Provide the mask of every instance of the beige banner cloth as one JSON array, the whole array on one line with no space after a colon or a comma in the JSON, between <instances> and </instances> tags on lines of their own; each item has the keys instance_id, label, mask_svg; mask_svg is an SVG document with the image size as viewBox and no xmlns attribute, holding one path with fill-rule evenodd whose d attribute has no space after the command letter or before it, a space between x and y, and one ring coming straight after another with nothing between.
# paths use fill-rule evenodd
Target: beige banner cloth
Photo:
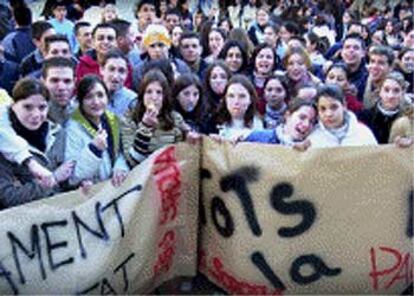
<instances>
[{"instance_id":1,"label":"beige banner cloth","mask_svg":"<svg viewBox=\"0 0 414 296\"><path fill-rule=\"evenodd\" d=\"M243 143L234 147L229 144L221 145L206 140L202 154L202 202L204 211L200 218L203 223L200 260L200 268L207 277L219 286L233 294L310 294L333 293L381 294L400 293L412 282L413 270L412 218L413 212L413 150L387 146L366 148L311 149L304 153L278 146Z\"/></svg>"},{"instance_id":2,"label":"beige banner cloth","mask_svg":"<svg viewBox=\"0 0 414 296\"><path fill-rule=\"evenodd\" d=\"M160 150L132 172L121 188L115 188L108 182L96 186L88 197L75 191L0 212L0 293L71 294L117 294L148 293L165 281L174 277L195 275L198 249L199 268L210 280L232 294L293 294L350 293L381 294L400 293L413 279L413 149L396 149L392 146L312 150L302 153L278 146L243 143L234 147L205 139L202 146L176 145ZM201 236L197 247L197 226L201 224Z\"/></svg>"},{"instance_id":3,"label":"beige banner cloth","mask_svg":"<svg viewBox=\"0 0 414 296\"><path fill-rule=\"evenodd\" d=\"M195 197L198 190L198 180L199 154L198 147L189 147L181 145L167 148L150 157L146 162L132 172L123 186L116 189L108 182L95 187L91 195L86 197L78 191L64 194L0 212L0 294L28 293L33 294L117 294L148 293L164 281L180 275L193 276L196 271L196 245L198 201Z\"/></svg>"}]
</instances>

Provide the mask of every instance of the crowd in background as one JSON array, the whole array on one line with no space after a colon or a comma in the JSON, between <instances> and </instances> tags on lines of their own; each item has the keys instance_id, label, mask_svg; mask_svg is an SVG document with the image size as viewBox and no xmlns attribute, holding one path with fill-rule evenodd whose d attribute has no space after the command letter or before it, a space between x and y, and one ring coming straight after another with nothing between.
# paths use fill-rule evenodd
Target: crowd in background
<instances>
[{"instance_id":1,"label":"crowd in background","mask_svg":"<svg viewBox=\"0 0 414 296\"><path fill-rule=\"evenodd\" d=\"M218 141L270 143L294 147L299 150L328 147L374 145L395 143L400 147L411 146L414 134L414 34L412 1L342 1L306 0L288 1L142 0L130 7L136 17L131 21L122 18L114 1L90 1L46 0L41 18L35 19L29 5L22 0L0 2L0 37L1 41L0 76L0 208L10 207L79 187L86 192L92 184L111 179L114 186L119 186L128 177L128 172L159 148L182 141L197 143L202 135L207 135Z\"/></svg>"}]
</instances>

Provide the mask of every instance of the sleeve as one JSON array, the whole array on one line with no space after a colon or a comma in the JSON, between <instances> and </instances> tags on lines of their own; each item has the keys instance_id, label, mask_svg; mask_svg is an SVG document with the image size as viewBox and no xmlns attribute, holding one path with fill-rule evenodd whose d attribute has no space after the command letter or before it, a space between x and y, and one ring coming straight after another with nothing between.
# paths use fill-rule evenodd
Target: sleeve
<instances>
[{"instance_id":1,"label":"sleeve","mask_svg":"<svg viewBox=\"0 0 414 296\"><path fill-rule=\"evenodd\" d=\"M174 124L182 133L184 135L191 131L191 127L187 124L182 116L182 115L177 112L173 112L172 115L174 123ZM177 137L176 142L182 141L183 139L183 137L178 136L178 139Z\"/></svg>"},{"instance_id":2,"label":"sleeve","mask_svg":"<svg viewBox=\"0 0 414 296\"><path fill-rule=\"evenodd\" d=\"M370 128L368 127L363 124L359 124L360 126L360 128L365 135L363 136L364 140L362 143L362 145L378 145L378 142Z\"/></svg>"},{"instance_id":3,"label":"sleeve","mask_svg":"<svg viewBox=\"0 0 414 296\"><path fill-rule=\"evenodd\" d=\"M0 106L0 151L5 157L8 161L19 163L17 164L22 164L24 160L30 157L31 155L29 151L29 145L26 140L21 137L17 135L13 128L12 128L8 113L8 109L7 106Z\"/></svg>"},{"instance_id":4,"label":"sleeve","mask_svg":"<svg viewBox=\"0 0 414 296\"><path fill-rule=\"evenodd\" d=\"M127 116L126 118L122 119L121 123L122 143L125 158L129 165L132 167L138 164L144 160L151 153L149 145L153 134L153 129L145 126L141 121L137 126L133 123L132 119Z\"/></svg>"},{"instance_id":5,"label":"sleeve","mask_svg":"<svg viewBox=\"0 0 414 296\"><path fill-rule=\"evenodd\" d=\"M90 147L91 140L88 139L88 142L85 142L85 136L79 134L79 129L73 123L69 123L66 133L65 160L66 161L72 160L76 161L75 169L69 181L71 185L77 184L86 179L93 179L98 174L100 166L102 162L102 158L95 154Z\"/></svg>"},{"instance_id":6,"label":"sleeve","mask_svg":"<svg viewBox=\"0 0 414 296\"><path fill-rule=\"evenodd\" d=\"M12 56L14 57L16 56L15 49L13 45L13 38L15 34L13 33L11 33L7 35L6 36L2 41L1 44L4 48L4 51L8 53Z\"/></svg>"},{"instance_id":7,"label":"sleeve","mask_svg":"<svg viewBox=\"0 0 414 296\"><path fill-rule=\"evenodd\" d=\"M53 189L47 189L49 190L44 189L34 181L27 182L21 185L16 185L14 173L11 167L7 165L5 165L3 161L0 161L0 204L6 208L19 205L40 199L49 196L53 194Z\"/></svg>"}]
</instances>

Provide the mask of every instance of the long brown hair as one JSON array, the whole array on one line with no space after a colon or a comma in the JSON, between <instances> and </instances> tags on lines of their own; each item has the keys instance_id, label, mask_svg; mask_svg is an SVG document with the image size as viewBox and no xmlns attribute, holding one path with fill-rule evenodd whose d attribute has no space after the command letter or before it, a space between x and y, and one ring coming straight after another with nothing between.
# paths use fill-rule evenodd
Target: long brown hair
<instances>
[{"instance_id":1,"label":"long brown hair","mask_svg":"<svg viewBox=\"0 0 414 296\"><path fill-rule=\"evenodd\" d=\"M170 98L170 89L166 76L159 70L155 69L149 71L144 75L143 79L140 84L138 90L138 103L132 114L132 119L138 124L142 119L146 110L144 102L144 95L147 88L150 83L156 82L160 83L163 91L163 97L162 106L158 116L161 120L161 129L166 130L173 129L174 123L171 113L173 109Z\"/></svg>"},{"instance_id":2,"label":"long brown hair","mask_svg":"<svg viewBox=\"0 0 414 296\"><path fill-rule=\"evenodd\" d=\"M237 74L232 76L227 85L225 91L225 95L224 100L222 100L219 108L217 118L218 116L217 122L220 124L230 123L232 119L226 105L226 95L229 87L233 84L241 84L248 92L250 96L251 103L248 108L244 116L244 122L247 127L251 127L253 123L254 116L256 115L256 104L258 97L255 88L250 80L244 75Z\"/></svg>"},{"instance_id":3,"label":"long brown hair","mask_svg":"<svg viewBox=\"0 0 414 296\"><path fill-rule=\"evenodd\" d=\"M187 113L183 110L178 100L178 96L182 90L192 85L193 85L198 89L199 93L199 100L195 108L191 113L194 113L195 117L194 119L197 123L201 123L205 118L203 118L203 114L205 110L205 105L203 97L203 89L201 83L199 79L196 74L191 73L187 73L189 74L184 74L179 76L175 81L172 88L172 97L173 107L185 118Z\"/></svg>"}]
</instances>

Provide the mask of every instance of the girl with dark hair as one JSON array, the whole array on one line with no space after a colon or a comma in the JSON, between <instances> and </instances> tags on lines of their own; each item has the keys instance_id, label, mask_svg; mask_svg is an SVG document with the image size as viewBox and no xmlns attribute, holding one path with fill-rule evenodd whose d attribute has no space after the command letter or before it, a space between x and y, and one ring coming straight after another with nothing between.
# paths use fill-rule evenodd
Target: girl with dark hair
<instances>
[{"instance_id":1,"label":"girl with dark hair","mask_svg":"<svg viewBox=\"0 0 414 296\"><path fill-rule=\"evenodd\" d=\"M29 149L30 156L21 165L7 160L1 152L0 155L0 209L6 208L19 205L46 197L60 191L62 183L70 177L73 171L74 162L69 162L63 163L64 139L64 133L59 126L47 120L49 93L43 83L38 80L26 78L17 82L13 90L12 94L14 102L8 109L10 124L11 127L18 137L27 142ZM30 171L29 164L31 161L35 161L53 171L52 182L42 182L42 180L37 180Z\"/></svg>"},{"instance_id":2,"label":"girl with dark hair","mask_svg":"<svg viewBox=\"0 0 414 296\"><path fill-rule=\"evenodd\" d=\"M207 57L206 55L205 60L207 63L211 63L218 58L219 54L221 51L223 47L226 40L226 34L222 29L218 28L212 28L208 34Z\"/></svg>"},{"instance_id":3,"label":"girl with dark hair","mask_svg":"<svg viewBox=\"0 0 414 296\"><path fill-rule=\"evenodd\" d=\"M169 144L173 144L184 140L185 136L191 129L184 121L182 116L173 110L173 106L170 102L170 88L167 80L163 73L158 70L151 70L145 74L138 91L138 103L135 109L128 113L122 120L121 125L123 136L123 147L125 156L130 166L133 167L140 163L156 150Z\"/></svg>"},{"instance_id":4,"label":"girl with dark hair","mask_svg":"<svg viewBox=\"0 0 414 296\"><path fill-rule=\"evenodd\" d=\"M219 137L231 141L243 139L254 130L259 130L263 129L263 122L256 114L256 107L257 95L253 85L245 75L235 75L228 82L225 92L225 98L222 102L218 112L218 121Z\"/></svg>"},{"instance_id":5,"label":"girl with dark hair","mask_svg":"<svg viewBox=\"0 0 414 296\"><path fill-rule=\"evenodd\" d=\"M206 71L204 82L204 93L205 93L207 113L212 115L214 118L223 99L225 94L225 89L230 78L232 74L228 66L221 60L218 60L211 64L210 64Z\"/></svg>"},{"instance_id":6,"label":"girl with dark hair","mask_svg":"<svg viewBox=\"0 0 414 296\"><path fill-rule=\"evenodd\" d=\"M268 77L264 85L264 99L266 103L265 109L264 120L264 124L266 129L273 129L282 123L286 110L287 112L288 103L290 100L288 89L287 82L284 76L278 75L273 75Z\"/></svg>"},{"instance_id":7,"label":"girl with dark hair","mask_svg":"<svg viewBox=\"0 0 414 296\"><path fill-rule=\"evenodd\" d=\"M317 100L317 106L319 123L318 123L313 131L309 136L311 147L316 148L332 147L351 146L377 145L377 142L372 132L368 127L361 123L359 123L354 113L347 110L345 104L345 98L342 89L336 85L328 84L320 87L318 91Z\"/></svg>"},{"instance_id":8,"label":"girl with dark hair","mask_svg":"<svg viewBox=\"0 0 414 296\"><path fill-rule=\"evenodd\" d=\"M362 111L363 107L363 103L358 100L356 96L357 89L350 83L348 77L349 73L346 64L342 63L334 63L327 69L325 82L329 84L335 84L341 87L343 91L345 96L346 106L350 111L354 112L358 112Z\"/></svg>"},{"instance_id":9,"label":"girl with dark hair","mask_svg":"<svg viewBox=\"0 0 414 296\"><path fill-rule=\"evenodd\" d=\"M414 47L412 48L404 48L400 51L398 55L398 59L396 63L396 70L400 71L403 75L404 75L405 79L409 84L407 91L407 93L411 93L412 96L414 96Z\"/></svg>"},{"instance_id":10,"label":"girl with dark hair","mask_svg":"<svg viewBox=\"0 0 414 296\"><path fill-rule=\"evenodd\" d=\"M212 128L207 126L211 123L211 114L206 114L206 105L202 97L203 95L203 89L200 81L196 75L192 73L179 76L175 81L173 85L172 91L173 105L175 110L183 116L185 123L189 125L192 131L199 133L207 134L211 132Z\"/></svg>"},{"instance_id":11,"label":"girl with dark hair","mask_svg":"<svg viewBox=\"0 0 414 296\"><path fill-rule=\"evenodd\" d=\"M283 122L275 127L261 131L255 131L248 135L248 136L244 141L251 142L278 144L290 146L295 146L296 144L303 143L312 130L316 120L316 107L311 103L299 100L294 100L289 105L285 113Z\"/></svg>"},{"instance_id":12,"label":"girl with dark hair","mask_svg":"<svg viewBox=\"0 0 414 296\"><path fill-rule=\"evenodd\" d=\"M76 161L74 173L70 180L70 184L86 186L92 183L96 183L111 178L113 186L120 186L122 182L126 179L129 169L122 153L121 144L121 137L118 119L113 113L107 111L107 107L109 98L109 92L101 78L95 75L87 75L80 81L77 91L77 98L79 102L79 107L73 114L67 125L66 146L65 159Z\"/></svg>"},{"instance_id":13,"label":"girl with dark hair","mask_svg":"<svg viewBox=\"0 0 414 296\"><path fill-rule=\"evenodd\" d=\"M251 75L258 97L258 99L256 107L259 113L259 114L263 115L265 112L265 107L266 103L264 97L264 86L266 79L272 75L276 69L276 54L272 47L266 43L258 45L253 53L252 59L253 63L253 71Z\"/></svg>"},{"instance_id":14,"label":"girl with dark hair","mask_svg":"<svg viewBox=\"0 0 414 296\"><path fill-rule=\"evenodd\" d=\"M234 74L247 74L248 68L248 58L247 53L244 47L238 41L232 40L228 40L224 45L218 57L220 59L224 60L230 70Z\"/></svg>"}]
</instances>

